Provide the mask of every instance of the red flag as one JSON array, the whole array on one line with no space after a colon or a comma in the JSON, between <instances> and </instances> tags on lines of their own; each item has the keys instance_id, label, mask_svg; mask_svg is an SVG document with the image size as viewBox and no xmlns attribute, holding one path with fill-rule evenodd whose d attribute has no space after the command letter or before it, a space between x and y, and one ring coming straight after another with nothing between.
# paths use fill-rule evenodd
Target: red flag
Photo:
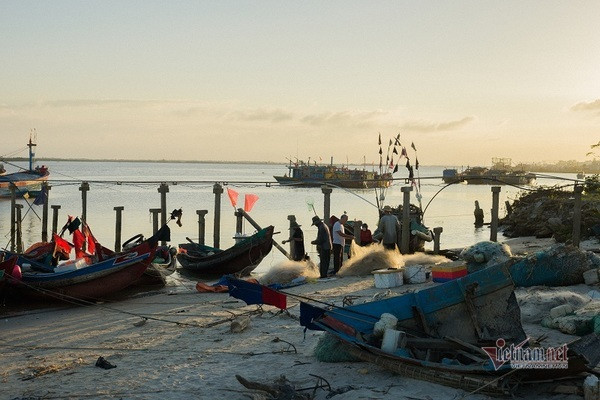
<instances>
[{"instance_id":1,"label":"red flag","mask_svg":"<svg viewBox=\"0 0 600 400\"><path fill-rule=\"evenodd\" d=\"M96 240L91 231L89 227L85 222L83 225L83 233L86 239L87 243L87 250L88 254L93 255L96 253Z\"/></svg>"},{"instance_id":2,"label":"red flag","mask_svg":"<svg viewBox=\"0 0 600 400\"><path fill-rule=\"evenodd\" d=\"M68 241L67 241L63 239L55 233L53 233L53 240L55 244L55 247L53 253L53 257L56 257L57 252L59 252L63 255L68 259L69 254L71 250L71 246Z\"/></svg>"},{"instance_id":3,"label":"red flag","mask_svg":"<svg viewBox=\"0 0 600 400\"><path fill-rule=\"evenodd\" d=\"M245 197L244 211L246 212L250 212L256 202L259 198L257 195L253 194L246 194Z\"/></svg>"},{"instance_id":4,"label":"red flag","mask_svg":"<svg viewBox=\"0 0 600 400\"><path fill-rule=\"evenodd\" d=\"M238 195L239 195L238 192L235 191L229 188L227 188L227 192L232 205L235 209L237 203Z\"/></svg>"},{"instance_id":5,"label":"red flag","mask_svg":"<svg viewBox=\"0 0 600 400\"><path fill-rule=\"evenodd\" d=\"M73 242L75 250L75 254L76 258L80 258L85 256L85 253L83 249L83 246L85 242L85 238L83 234L80 230L76 229L73 233Z\"/></svg>"},{"instance_id":6,"label":"red flag","mask_svg":"<svg viewBox=\"0 0 600 400\"><path fill-rule=\"evenodd\" d=\"M268 287L262 285L262 298L263 304L266 304L274 306L280 309L285 310L287 306L286 302L287 296Z\"/></svg>"}]
</instances>

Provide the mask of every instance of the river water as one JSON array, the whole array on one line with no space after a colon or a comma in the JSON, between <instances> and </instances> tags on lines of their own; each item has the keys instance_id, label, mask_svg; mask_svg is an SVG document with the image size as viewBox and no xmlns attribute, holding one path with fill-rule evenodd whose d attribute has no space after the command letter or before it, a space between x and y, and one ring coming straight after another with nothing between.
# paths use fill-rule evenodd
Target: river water
<instances>
[{"instance_id":1,"label":"river water","mask_svg":"<svg viewBox=\"0 0 600 400\"><path fill-rule=\"evenodd\" d=\"M68 215L80 216L82 211L81 181L89 181L90 189L87 193L87 220L96 238L107 247L112 248L115 242L115 206L124 207L122 242L139 233L149 236L152 232L151 208L160 208L159 186L162 181L169 185L167 196L167 210L183 209L182 228L170 222L172 244L184 243L187 237L194 239L198 237L198 217L195 210L208 210L206 217L206 243L213 245L215 196L212 188L215 182L222 183L225 190L221 199L221 227L220 248L226 248L233 245L236 220L226 189L229 188L239 193L237 208L244 208L244 194L255 194L259 198L249 214L261 226L274 225L278 243L287 238L289 221L286 216L293 214L303 227L307 250L313 259L317 258L316 249L308 243L316 237L316 229L310 226L314 208L319 216L323 216L323 195L320 188L298 188L278 186L272 175L282 175L287 172L285 165L261 164L175 163L74 161L46 161L45 165L50 169L49 205L60 205L58 226L62 227ZM482 240L490 240L489 227L474 228L474 200L477 200L484 211L485 222L490 222L492 199L491 186L458 184L447 186L441 180L443 167L421 166L415 175L420 178L421 205L425 209L424 222L429 228L442 227L441 248L455 248L467 246ZM347 190L334 188L331 197L331 214L338 216L346 211L351 219L366 221L374 232L377 221L376 195L374 190ZM23 240L25 247L41 240L41 206L29 206L33 200L19 199L23 206ZM393 176L398 179L386 190L384 204L395 206L402 204L401 187L406 186L406 170L401 170ZM2 199L0 203L0 247L8 247L10 238L10 200ZM538 175L536 186L572 185L575 174ZM500 194L500 217L505 215L505 201L516 199L523 190L510 186L502 186ZM259 273L284 259L283 255L274 248L257 269ZM244 220L244 233L251 234L255 229ZM413 204L419 204L414 189L410 198ZM425 249L431 249L434 243L427 243ZM53 216L50 210L49 225Z\"/></svg>"}]
</instances>

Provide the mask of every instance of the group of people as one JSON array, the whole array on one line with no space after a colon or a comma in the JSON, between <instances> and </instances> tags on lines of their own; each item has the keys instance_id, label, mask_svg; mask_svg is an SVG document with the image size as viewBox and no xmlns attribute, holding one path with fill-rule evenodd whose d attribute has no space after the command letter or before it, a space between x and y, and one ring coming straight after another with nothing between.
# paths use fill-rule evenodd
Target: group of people
<instances>
[{"instance_id":1,"label":"group of people","mask_svg":"<svg viewBox=\"0 0 600 400\"><path fill-rule=\"evenodd\" d=\"M333 275L337 274L341 268L343 260L343 253L346 239L354 239L354 236L345 232L345 225L348 220L348 215L344 213L333 225L331 231L326 223L317 216L313 216L311 226L317 226L317 238L310 243L316 246L319 257L319 269L321 278L329 277L328 273L330 265L331 255L333 254ZM379 220L376 238L374 238L366 223L361 224L360 239L360 245L365 246L380 240L385 248L390 250L394 250L400 233L400 223L397 217L393 215L390 205L383 208L384 215ZM300 225L294 221L290 225L290 240L284 240L283 243L293 241L294 244L292 257L294 261L301 261L307 258L304 246L304 236Z\"/></svg>"}]
</instances>

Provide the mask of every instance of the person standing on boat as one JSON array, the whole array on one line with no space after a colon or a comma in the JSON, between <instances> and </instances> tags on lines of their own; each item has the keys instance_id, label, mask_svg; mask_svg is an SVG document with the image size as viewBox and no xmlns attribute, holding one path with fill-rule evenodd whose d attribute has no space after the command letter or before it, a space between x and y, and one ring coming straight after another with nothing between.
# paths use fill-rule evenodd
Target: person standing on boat
<instances>
[{"instance_id":1,"label":"person standing on boat","mask_svg":"<svg viewBox=\"0 0 600 400\"><path fill-rule=\"evenodd\" d=\"M475 208L474 212L475 220L474 226L479 227L483 226L484 222L484 214L483 209L480 208L479 203L476 199L475 202Z\"/></svg>"},{"instance_id":2,"label":"person standing on boat","mask_svg":"<svg viewBox=\"0 0 600 400\"><path fill-rule=\"evenodd\" d=\"M380 219L378 225L376 237L380 238L383 245L386 250L395 250L401 228L400 222L396 216L392 214L392 208L387 204L383 209L384 215Z\"/></svg>"},{"instance_id":3,"label":"person standing on boat","mask_svg":"<svg viewBox=\"0 0 600 400\"><path fill-rule=\"evenodd\" d=\"M314 241L310 242L315 245L316 245L320 260L320 277L323 278L327 277L329 267L332 245L330 232L328 226L317 216L312 217L312 225L317 226L318 230L317 237Z\"/></svg>"},{"instance_id":4,"label":"person standing on boat","mask_svg":"<svg viewBox=\"0 0 600 400\"><path fill-rule=\"evenodd\" d=\"M345 231L344 225L348 220L347 214L343 214L339 220L334 223L333 228L333 253L334 271L334 275L339 271L342 265L343 257L343 252L345 245L345 239L354 239L353 235L346 234Z\"/></svg>"},{"instance_id":5,"label":"person standing on boat","mask_svg":"<svg viewBox=\"0 0 600 400\"><path fill-rule=\"evenodd\" d=\"M300 225L294 221L290 223L290 231L291 229L290 239L282 241L283 245L288 242L294 242L292 247L293 251L292 258L295 261L302 261L306 259L306 257L303 232Z\"/></svg>"}]
</instances>

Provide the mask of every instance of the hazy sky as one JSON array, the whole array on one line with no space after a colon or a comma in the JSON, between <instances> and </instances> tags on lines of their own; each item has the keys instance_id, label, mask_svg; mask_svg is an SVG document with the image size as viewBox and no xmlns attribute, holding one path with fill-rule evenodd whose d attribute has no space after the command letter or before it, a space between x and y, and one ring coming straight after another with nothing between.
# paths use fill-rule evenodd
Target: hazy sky
<instances>
[{"instance_id":1,"label":"hazy sky","mask_svg":"<svg viewBox=\"0 0 600 400\"><path fill-rule=\"evenodd\" d=\"M285 163L288 157L357 162L378 160L378 133L385 141L399 133L406 148L414 141L421 165L489 165L492 157L509 157L515 162L570 160L585 160L591 145L600 140L600 1L505 0L443 1L270 1L125 1L4 0L0 2L0 114L1 156L24 146L31 128L38 131L38 156L142 159L265 160Z\"/></svg>"}]
</instances>

